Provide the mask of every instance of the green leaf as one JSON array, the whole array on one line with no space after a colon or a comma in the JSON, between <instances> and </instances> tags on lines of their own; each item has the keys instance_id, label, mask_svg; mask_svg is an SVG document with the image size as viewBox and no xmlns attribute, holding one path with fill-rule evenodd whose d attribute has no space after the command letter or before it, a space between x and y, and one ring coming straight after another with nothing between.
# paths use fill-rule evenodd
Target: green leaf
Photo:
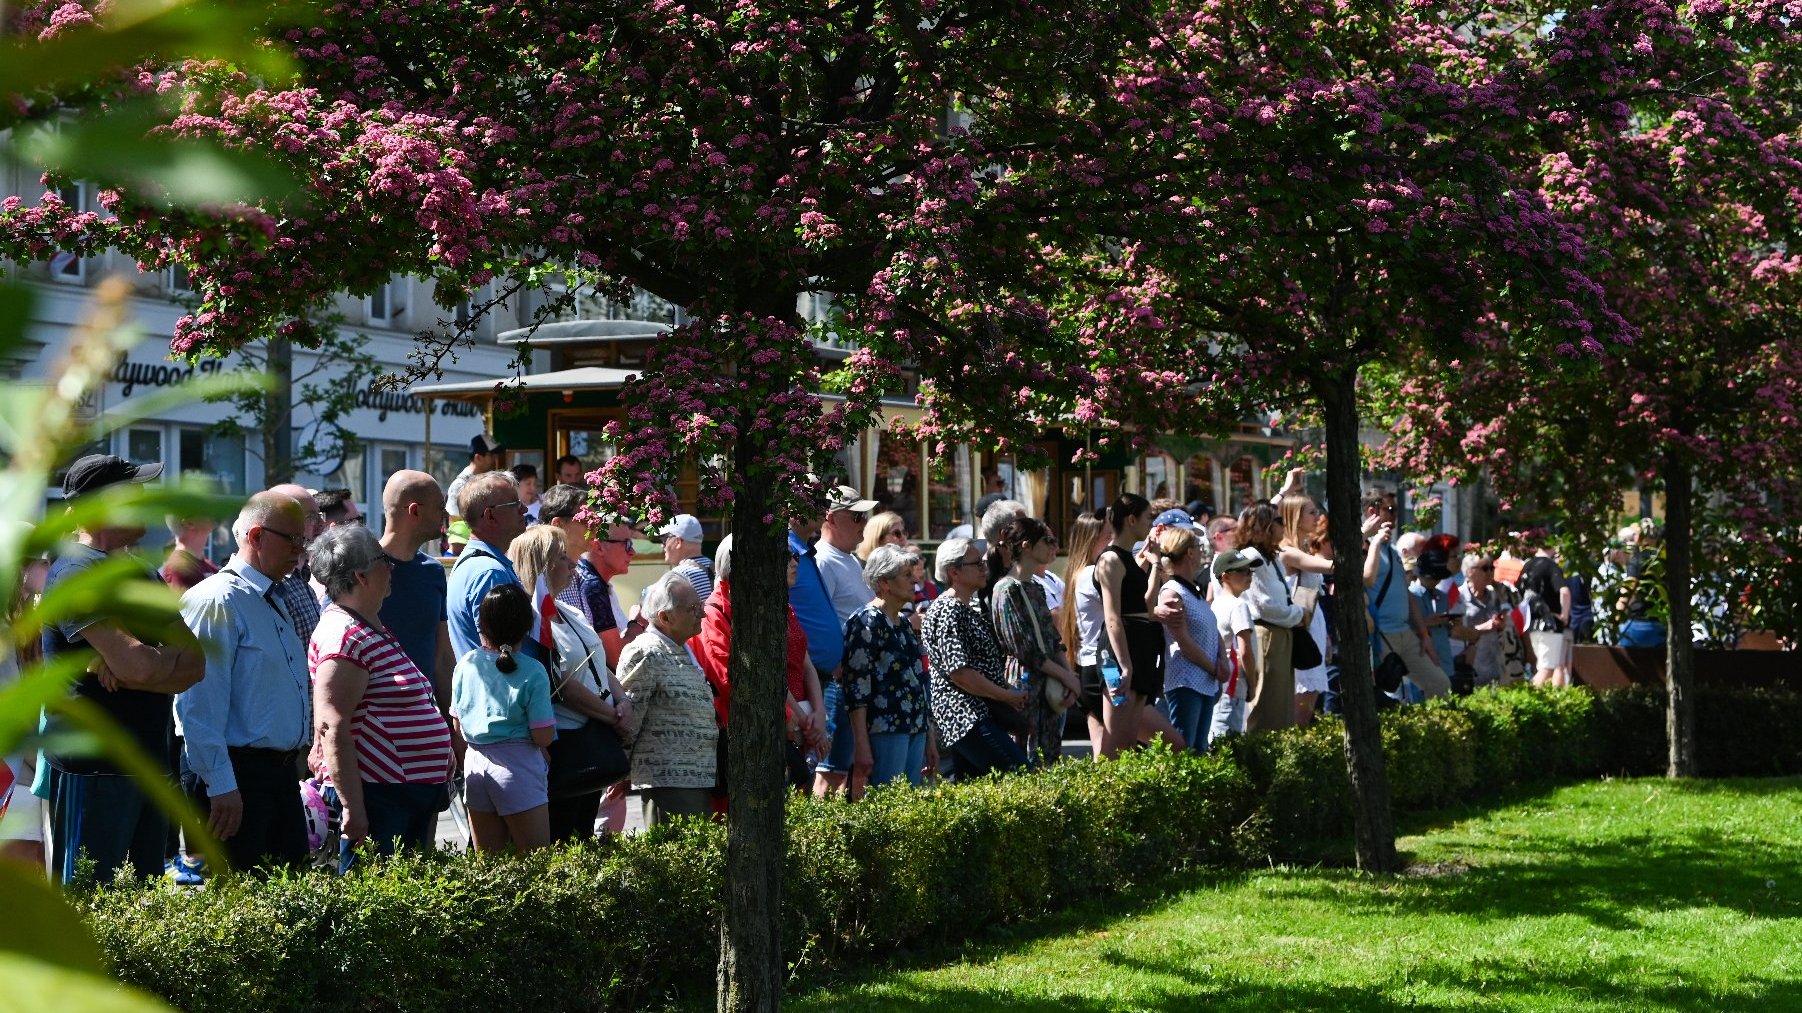
<instances>
[{"instance_id":1,"label":"green leaf","mask_svg":"<svg viewBox=\"0 0 1802 1013\"><path fill-rule=\"evenodd\" d=\"M38 729L42 708L68 694L68 687L83 674L90 655L85 654L63 655L28 671L0 695L0 754L15 752L19 743Z\"/></svg>"},{"instance_id":2,"label":"green leaf","mask_svg":"<svg viewBox=\"0 0 1802 1013\"><path fill-rule=\"evenodd\" d=\"M295 6L276 2L214 3L201 0L120 0L104 17L98 30L68 30L47 43L21 42L0 49L0 95L79 87L144 62L190 59L225 60L271 80L289 77L295 68L287 52L261 42L278 11L286 23L296 23Z\"/></svg>"},{"instance_id":3,"label":"green leaf","mask_svg":"<svg viewBox=\"0 0 1802 1013\"><path fill-rule=\"evenodd\" d=\"M25 131L15 143L18 156L29 164L44 166L72 177L92 180L103 186L127 186L136 197L167 206L197 206L288 201L301 191L293 176L259 153L229 149L214 141L156 135L154 131L173 117L161 100L146 100L109 110L107 115L78 120L55 130Z\"/></svg>"},{"instance_id":4,"label":"green leaf","mask_svg":"<svg viewBox=\"0 0 1802 1013\"><path fill-rule=\"evenodd\" d=\"M98 975L80 972L19 954L0 952L0 981L6 981L6 988L0 991L0 1013L19 1011L78 1011L82 1013L172 1013L172 1008L155 998Z\"/></svg>"},{"instance_id":5,"label":"green leaf","mask_svg":"<svg viewBox=\"0 0 1802 1013\"><path fill-rule=\"evenodd\" d=\"M29 958L69 971L98 975L104 974L106 968L97 945L78 915L38 871L14 862L0 862L0 906L6 910L6 917L0 919L0 957ZM4 971L0 971L0 979L7 982L7 991L16 993L15 984Z\"/></svg>"},{"instance_id":6,"label":"green leaf","mask_svg":"<svg viewBox=\"0 0 1802 1013\"><path fill-rule=\"evenodd\" d=\"M165 764L152 761L135 740L92 701L78 696L65 696L47 705L47 709L63 717L69 725L99 741L101 752L136 782L137 788L183 829L184 837L205 854L209 867L222 870L230 868L229 859L191 803L180 791L168 774Z\"/></svg>"}]
</instances>

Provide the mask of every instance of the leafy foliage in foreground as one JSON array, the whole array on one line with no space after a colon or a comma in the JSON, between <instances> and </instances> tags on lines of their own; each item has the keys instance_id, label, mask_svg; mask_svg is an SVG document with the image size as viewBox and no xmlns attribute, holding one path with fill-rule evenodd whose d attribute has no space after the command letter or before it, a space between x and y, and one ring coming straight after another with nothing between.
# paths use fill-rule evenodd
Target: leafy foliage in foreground
<instances>
[{"instance_id":1,"label":"leafy foliage in foreground","mask_svg":"<svg viewBox=\"0 0 1802 1013\"><path fill-rule=\"evenodd\" d=\"M725 834L719 825L694 823L515 859L444 854L401 860L338 880L323 875L229 880L197 892L122 884L85 898L89 919L121 977L188 1010L329 1010L632 1009L708 985L715 966ZM1339 734L1331 724L1242 740L1210 757L1147 751L1110 763L1065 763L1035 774L923 789L878 790L860 805L796 800L789 805L784 937L796 967L829 965L910 946L960 940L990 926L1027 919L1192 866L1228 867L1327 854L1344 860L1352 811ZM1386 715L1383 739L1400 809L1421 810L1488 797L1516 785L1610 774L1656 774L1663 766L1663 700L1638 689L1606 694L1509 690L1406 709ZM1782 692L1721 690L1700 698L1704 770L1711 775L1802 773L1802 697Z\"/></svg>"}]
</instances>

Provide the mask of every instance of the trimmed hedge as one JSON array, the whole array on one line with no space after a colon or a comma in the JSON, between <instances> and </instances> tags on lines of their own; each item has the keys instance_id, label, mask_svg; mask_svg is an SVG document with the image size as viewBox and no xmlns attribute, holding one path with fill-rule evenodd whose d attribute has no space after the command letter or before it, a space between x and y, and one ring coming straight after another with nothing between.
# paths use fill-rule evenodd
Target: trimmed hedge
<instances>
[{"instance_id":1,"label":"trimmed hedge","mask_svg":"<svg viewBox=\"0 0 1802 1013\"><path fill-rule=\"evenodd\" d=\"M86 912L120 977L189 1011L628 1009L655 1003L682 990L709 988L716 961L725 831L715 824L692 824L507 859L447 853L398 860L339 879L323 874L214 882L202 891L125 884L86 896ZM1352 808L1339 727L1325 721L1309 729L1243 739L1206 758L1150 749L1110 763L1068 763L1030 774L924 789L878 790L861 804L796 800L789 805L783 948L796 966L826 965L926 941L952 941L1197 865L1233 866L1328 853L1348 857ZM1606 774L1657 775L1664 768L1663 701L1658 692L1636 689L1601 695L1515 689L1403 709L1384 715L1383 737L1396 810L1421 810L1484 797L1515 785ZM1802 774L1802 696L1771 690L1704 691L1698 699L1703 769L1710 776Z\"/></svg>"}]
</instances>

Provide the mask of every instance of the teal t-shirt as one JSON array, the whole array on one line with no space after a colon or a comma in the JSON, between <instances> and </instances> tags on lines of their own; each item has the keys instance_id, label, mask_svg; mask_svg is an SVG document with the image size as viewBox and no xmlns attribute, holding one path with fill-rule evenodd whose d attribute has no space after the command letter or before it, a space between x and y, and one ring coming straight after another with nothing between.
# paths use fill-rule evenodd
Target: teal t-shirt
<instances>
[{"instance_id":1,"label":"teal t-shirt","mask_svg":"<svg viewBox=\"0 0 1802 1013\"><path fill-rule=\"evenodd\" d=\"M531 729L553 727L555 722L548 673L538 661L518 654L513 655L518 667L511 673L502 673L497 664L500 656L483 648L476 648L463 655L453 673L451 713L458 721L466 741L480 746L512 741L530 741Z\"/></svg>"}]
</instances>

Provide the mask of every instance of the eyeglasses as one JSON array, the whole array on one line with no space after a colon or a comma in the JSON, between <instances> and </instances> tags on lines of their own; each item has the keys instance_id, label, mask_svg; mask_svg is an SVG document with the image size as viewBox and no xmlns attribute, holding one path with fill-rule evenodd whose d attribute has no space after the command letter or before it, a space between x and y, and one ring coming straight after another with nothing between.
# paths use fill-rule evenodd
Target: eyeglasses
<instances>
[{"instance_id":1,"label":"eyeglasses","mask_svg":"<svg viewBox=\"0 0 1802 1013\"><path fill-rule=\"evenodd\" d=\"M526 511L526 507L521 500L515 500L491 505L485 509L485 512L510 508L516 508L522 513Z\"/></svg>"},{"instance_id":2,"label":"eyeglasses","mask_svg":"<svg viewBox=\"0 0 1802 1013\"><path fill-rule=\"evenodd\" d=\"M906 536L905 531L901 529L891 529L884 534L886 538L898 541L906 541Z\"/></svg>"},{"instance_id":3,"label":"eyeglasses","mask_svg":"<svg viewBox=\"0 0 1802 1013\"><path fill-rule=\"evenodd\" d=\"M298 550L305 549L305 536L300 534L292 534L275 529L261 526L253 530L257 532L276 535Z\"/></svg>"},{"instance_id":4,"label":"eyeglasses","mask_svg":"<svg viewBox=\"0 0 1802 1013\"><path fill-rule=\"evenodd\" d=\"M622 539L605 538L597 540L605 544L609 544L624 545L630 547L634 540L630 538Z\"/></svg>"},{"instance_id":5,"label":"eyeglasses","mask_svg":"<svg viewBox=\"0 0 1802 1013\"><path fill-rule=\"evenodd\" d=\"M965 567L980 566L984 565L984 561L980 558L972 560L962 560L953 565L956 567Z\"/></svg>"},{"instance_id":6,"label":"eyeglasses","mask_svg":"<svg viewBox=\"0 0 1802 1013\"><path fill-rule=\"evenodd\" d=\"M345 525L354 525L361 526L366 525L366 517L362 515L358 515L353 517L348 517L337 523Z\"/></svg>"}]
</instances>

